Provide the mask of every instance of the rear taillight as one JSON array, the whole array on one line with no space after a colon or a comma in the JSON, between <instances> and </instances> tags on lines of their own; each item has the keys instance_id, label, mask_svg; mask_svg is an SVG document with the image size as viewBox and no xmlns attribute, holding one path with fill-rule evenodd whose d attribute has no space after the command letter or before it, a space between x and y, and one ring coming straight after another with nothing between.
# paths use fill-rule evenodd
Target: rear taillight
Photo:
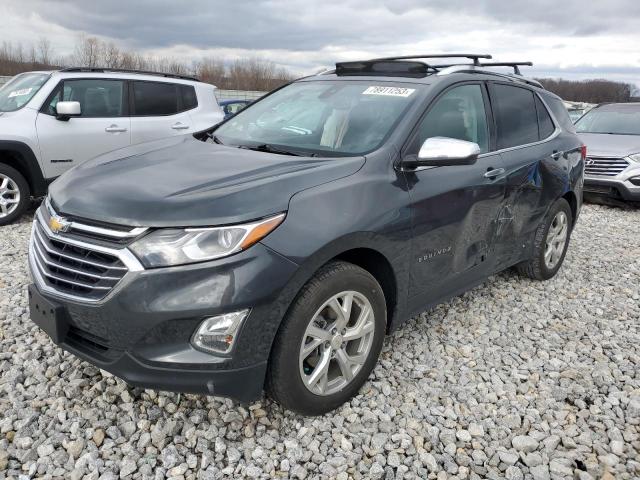
<instances>
[{"instance_id":1,"label":"rear taillight","mask_svg":"<svg viewBox=\"0 0 640 480\"><path fill-rule=\"evenodd\" d=\"M581 148L581 157L583 161L585 161L587 156L587 147L586 145L582 145Z\"/></svg>"}]
</instances>

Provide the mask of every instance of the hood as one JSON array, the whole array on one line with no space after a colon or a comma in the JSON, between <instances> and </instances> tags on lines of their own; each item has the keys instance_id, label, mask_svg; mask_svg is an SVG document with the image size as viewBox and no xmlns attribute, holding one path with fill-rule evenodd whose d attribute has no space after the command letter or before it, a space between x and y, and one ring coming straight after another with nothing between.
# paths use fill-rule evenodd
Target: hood
<instances>
[{"instance_id":1,"label":"hood","mask_svg":"<svg viewBox=\"0 0 640 480\"><path fill-rule=\"evenodd\" d=\"M138 145L115 151L84 163L64 174L49 187L50 198L55 208L63 215L121 225L158 227L179 226L212 226L244 222L287 210L290 198L299 191L353 174L364 165L364 157L330 158L321 159L272 154L202 142L190 136L182 136Z\"/></svg>"},{"instance_id":2,"label":"hood","mask_svg":"<svg viewBox=\"0 0 640 480\"><path fill-rule=\"evenodd\" d=\"M632 135L612 135L608 134L578 133L579 136L587 147L587 156L615 157L617 158L629 156L633 154L640 153L640 136Z\"/></svg>"}]
</instances>

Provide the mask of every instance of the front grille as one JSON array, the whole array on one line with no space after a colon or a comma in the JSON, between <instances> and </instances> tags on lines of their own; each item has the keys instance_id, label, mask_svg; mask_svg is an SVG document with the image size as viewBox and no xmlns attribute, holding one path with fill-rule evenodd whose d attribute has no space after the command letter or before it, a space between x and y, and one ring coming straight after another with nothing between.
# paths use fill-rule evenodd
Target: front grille
<instances>
[{"instance_id":1,"label":"front grille","mask_svg":"<svg viewBox=\"0 0 640 480\"><path fill-rule=\"evenodd\" d=\"M104 298L127 273L128 268L117 256L74 244L66 241L60 237L54 237L48 234L38 218L34 223L31 252L33 257L33 264L47 286L60 293L94 301Z\"/></svg>"},{"instance_id":2,"label":"front grille","mask_svg":"<svg viewBox=\"0 0 640 480\"><path fill-rule=\"evenodd\" d=\"M629 162L622 158L598 158L588 157L586 163L585 170L585 174L589 175L610 176L615 176L622 172L629 166Z\"/></svg>"}]
</instances>

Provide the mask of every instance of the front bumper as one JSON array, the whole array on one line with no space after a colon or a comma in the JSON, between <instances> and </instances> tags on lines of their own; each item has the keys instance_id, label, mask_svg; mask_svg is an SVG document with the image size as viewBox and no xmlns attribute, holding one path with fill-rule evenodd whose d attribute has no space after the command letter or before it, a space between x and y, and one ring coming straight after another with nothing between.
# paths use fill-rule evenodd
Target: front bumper
<instances>
[{"instance_id":1,"label":"front bumper","mask_svg":"<svg viewBox=\"0 0 640 480\"><path fill-rule=\"evenodd\" d=\"M286 307L279 294L297 269L296 264L259 243L246 251L224 259L193 265L130 272L103 302L84 302L58 295L45 287L33 258L32 243L29 262L34 283L29 290L32 319L53 337L54 342L66 350L136 386L171 391L209 394L230 397L243 401L253 400L261 394L271 345ZM212 355L193 348L190 342L193 332L205 317L250 308L251 312L242 325L230 355ZM55 336L51 334L41 317L34 312L38 301L56 311L58 325Z\"/></svg>"},{"instance_id":2,"label":"front bumper","mask_svg":"<svg viewBox=\"0 0 640 480\"><path fill-rule=\"evenodd\" d=\"M593 175L585 174L584 193L601 195L626 201L640 201L640 163L635 162L618 175L610 177L603 175Z\"/></svg>"}]
</instances>

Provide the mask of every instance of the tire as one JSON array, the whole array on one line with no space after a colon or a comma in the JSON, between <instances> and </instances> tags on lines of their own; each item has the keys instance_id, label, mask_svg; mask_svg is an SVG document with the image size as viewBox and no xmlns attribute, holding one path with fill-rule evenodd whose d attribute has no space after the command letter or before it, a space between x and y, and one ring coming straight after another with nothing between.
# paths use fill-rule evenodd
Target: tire
<instances>
[{"instance_id":1,"label":"tire","mask_svg":"<svg viewBox=\"0 0 640 480\"><path fill-rule=\"evenodd\" d=\"M386 330L386 303L382 289L374 277L365 270L347 262L335 261L324 266L303 287L289 309L278 332L271 355L267 372L266 387L267 393L285 408L304 415L319 415L329 412L355 396L375 366L382 347ZM352 298L352 305L345 329L344 319L337 314L336 305L346 309L348 298ZM303 343L311 353L306 356L302 353ZM337 299L338 303L325 304L333 299ZM342 329L332 334L335 326ZM358 358L358 363L350 363L353 358ZM316 328L309 333L312 324ZM369 310L374 316L365 314ZM321 378L316 383L313 378Z\"/></svg>"},{"instance_id":2,"label":"tire","mask_svg":"<svg viewBox=\"0 0 640 480\"><path fill-rule=\"evenodd\" d=\"M10 224L22 215L30 203L30 190L29 185L20 172L5 164L0 163L0 226ZM16 199L18 199L17 203L13 203Z\"/></svg>"},{"instance_id":3,"label":"tire","mask_svg":"<svg viewBox=\"0 0 640 480\"><path fill-rule=\"evenodd\" d=\"M559 198L552 206L548 213L538 227L535 233L534 242L534 253L531 259L518 265L517 269L520 274L536 280L547 280L555 276L563 263L570 240L573 222L571 209L568 203L564 198ZM562 221L562 217L566 221L564 234L563 245L560 245L557 229ZM553 252L551 265L545 255L547 252L547 242L549 239L557 248L552 248Z\"/></svg>"}]
</instances>

